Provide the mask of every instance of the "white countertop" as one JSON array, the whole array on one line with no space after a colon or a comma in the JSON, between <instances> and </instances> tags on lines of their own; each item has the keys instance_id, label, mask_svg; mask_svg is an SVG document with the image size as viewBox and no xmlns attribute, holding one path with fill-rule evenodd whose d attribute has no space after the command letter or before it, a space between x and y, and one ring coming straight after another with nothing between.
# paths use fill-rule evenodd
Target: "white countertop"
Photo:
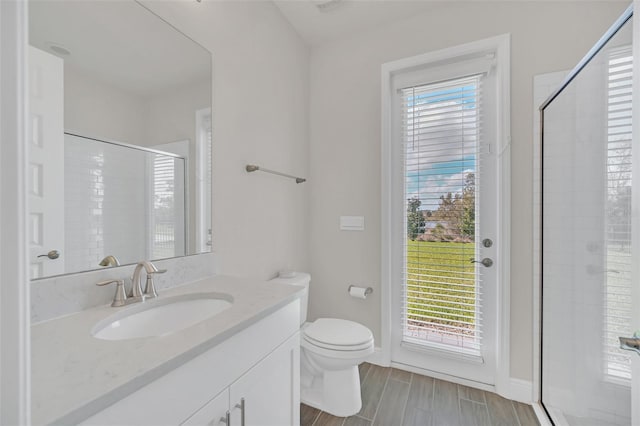
<instances>
[{"instance_id":1,"label":"white countertop","mask_svg":"<svg viewBox=\"0 0 640 426\"><path fill-rule=\"evenodd\" d=\"M236 333L277 310L302 295L303 287L221 276L216 276L163 291L157 300L168 297L194 293L218 292L231 295L235 301L230 308L200 323L166 336L117 341L100 340L91 336L91 330L98 322L119 311L129 309L139 309L140 303L119 308L107 306L91 309L64 317L36 324L31 327L32 387L32 423L37 425L44 424L68 424L77 422L101 410L218 344ZM154 304L153 299L144 304Z\"/></svg>"}]
</instances>

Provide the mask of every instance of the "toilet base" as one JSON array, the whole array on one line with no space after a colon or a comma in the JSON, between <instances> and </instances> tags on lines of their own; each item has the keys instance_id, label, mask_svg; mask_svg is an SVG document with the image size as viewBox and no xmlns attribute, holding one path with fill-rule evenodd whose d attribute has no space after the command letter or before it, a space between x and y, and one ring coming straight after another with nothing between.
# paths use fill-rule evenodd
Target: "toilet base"
<instances>
[{"instance_id":1,"label":"toilet base","mask_svg":"<svg viewBox=\"0 0 640 426\"><path fill-rule=\"evenodd\" d=\"M310 386L302 386L301 391L301 402L305 404L321 410L338 417L345 417L354 415L358 413L362 406L360 383L360 379L357 365L346 369L334 371L324 371L321 376L315 376Z\"/></svg>"}]
</instances>

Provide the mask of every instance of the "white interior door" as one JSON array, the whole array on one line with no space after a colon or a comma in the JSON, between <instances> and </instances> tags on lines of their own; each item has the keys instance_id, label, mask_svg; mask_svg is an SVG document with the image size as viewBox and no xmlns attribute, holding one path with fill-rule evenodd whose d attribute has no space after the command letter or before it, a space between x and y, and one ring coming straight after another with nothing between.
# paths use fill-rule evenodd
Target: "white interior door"
<instances>
[{"instance_id":1,"label":"white interior door","mask_svg":"<svg viewBox=\"0 0 640 426\"><path fill-rule=\"evenodd\" d=\"M63 65L62 59L30 46L29 57L30 119L29 198L30 209L29 216L30 272L31 278L55 275L64 273L64 154L64 98Z\"/></svg>"}]
</instances>

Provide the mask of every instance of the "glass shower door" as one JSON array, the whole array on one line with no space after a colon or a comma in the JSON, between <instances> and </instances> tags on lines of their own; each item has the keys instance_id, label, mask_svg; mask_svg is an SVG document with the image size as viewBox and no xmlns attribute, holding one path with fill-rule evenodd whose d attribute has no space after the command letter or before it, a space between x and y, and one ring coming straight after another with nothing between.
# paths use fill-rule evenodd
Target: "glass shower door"
<instances>
[{"instance_id":1,"label":"glass shower door","mask_svg":"<svg viewBox=\"0 0 640 426\"><path fill-rule=\"evenodd\" d=\"M632 19L629 15L618 22L618 27L610 32L611 37L555 96L542 106L542 248L541 399L544 407L555 424L583 426L631 425L631 360L635 354L619 349L618 337L632 335L632 224L632 157L632 82L633 76Z\"/></svg>"}]
</instances>

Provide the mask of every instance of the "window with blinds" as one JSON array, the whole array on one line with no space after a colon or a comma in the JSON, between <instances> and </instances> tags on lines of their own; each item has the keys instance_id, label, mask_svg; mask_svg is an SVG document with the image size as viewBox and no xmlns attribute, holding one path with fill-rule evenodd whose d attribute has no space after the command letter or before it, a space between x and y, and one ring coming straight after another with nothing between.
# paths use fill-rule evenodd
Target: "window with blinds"
<instances>
[{"instance_id":1,"label":"window with blinds","mask_svg":"<svg viewBox=\"0 0 640 426\"><path fill-rule=\"evenodd\" d=\"M212 118L210 112L203 120L202 127L204 147L205 169L203 182L204 186L203 190L205 203L204 212L202 215L204 222L203 231L206 231L205 240L205 247L201 248L202 251L205 251L212 246L212 231L211 227L212 223L211 216L211 200L206 194L212 194L212 161L213 157L212 148Z\"/></svg>"},{"instance_id":2,"label":"window with blinds","mask_svg":"<svg viewBox=\"0 0 640 426\"><path fill-rule=\"evenodd\" d=\"M480 269L470 262L476 255L476 233L479 227L478 201L479 175L479 150L481 135L482 75L478 75L435 83L405 88L399 91L404 159L405 197L406 203L405 226L406 234L404 251L405 259L402 299L403 344L433 346L475 355L480 355L482 327L482 286Z\"/></svg>"},{"instance_id":3,"label":"window with blinds","mask_svg":"<svg viewBox=\"0 0 640 426\"><path fill-rule=\"evenodd\" d=\"M631 380L631 359L629 353L619 348L618 336L631 335L631 296L632 291L631 270L632 263L631 250L631 230L632 138L632 76L633 64L631 48L623 48L612 51L608 60L607 119L607 168L605 213L605 258L604 351L604 370L606 376L627 381Z\"/></svg>"},{"instance_id":4,"label":"window with blinds","mask_svg":"<svg viewBox=\"0 0 640 426\"><path fill-rule=\"evenodd\" d=\"M157 259L171 257L175 256L175 187L176 183L175 176L175 166L176 158L170 156L159 154L154 154L153 167L153 217L152 244L153 258Z\"/></svg>"}]
</instances>

